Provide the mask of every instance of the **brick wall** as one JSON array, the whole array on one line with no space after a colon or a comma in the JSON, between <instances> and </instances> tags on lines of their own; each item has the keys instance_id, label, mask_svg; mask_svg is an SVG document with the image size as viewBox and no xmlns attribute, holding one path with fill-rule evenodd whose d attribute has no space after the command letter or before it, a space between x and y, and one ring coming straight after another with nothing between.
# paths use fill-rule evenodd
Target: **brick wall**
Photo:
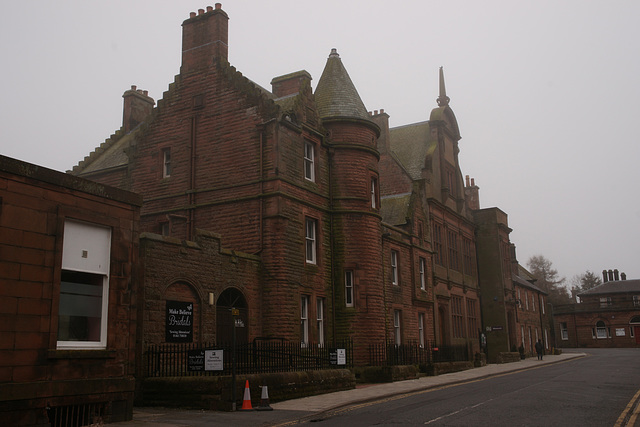
<instances>
[{"instance_id":1,"label":"brick wall","mask_svg":"<svg viewBox=\"0 0 640 427\"><path fill-rule=\"evenodd\" d=\"M45 407L102 402L109 402L115 408L110 416L115 420L130 419L132 412L137 283L133 279L136 266L138 243L137 239L140 198L135 195L26 163L0 156L0 302L0 383L0 417L7 424L38 425L47 422ZM57 350L58 309L64 223L67 218L110 227L112 237L111 241L107 344L105 350Z\"/></svg>"}]
</instances>

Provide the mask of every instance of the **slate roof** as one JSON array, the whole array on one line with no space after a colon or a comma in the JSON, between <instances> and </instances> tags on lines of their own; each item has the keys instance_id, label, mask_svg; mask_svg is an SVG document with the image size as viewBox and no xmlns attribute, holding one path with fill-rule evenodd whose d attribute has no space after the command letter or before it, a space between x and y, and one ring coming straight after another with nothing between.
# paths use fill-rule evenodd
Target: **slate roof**
<instances>
[{"instance_id":1,"label":"slate roof","mask_svg":"<svg viewBox=\"0 0 640 427\"><path fill-rule=\"evenodd\" d=\"M422 171L425 166L425 158L435 150L436 143L429 143L430 128L428 120L412 124L398 127L390 129L390 149L397 157L403 166L414 180L420 179L422 175Z\"/></svg>"},{"instance_id":2,"label":"slate roof","mask_svg":"<svg viewBox=\"0 0 640 427\"><path fill-rule=\"evenodd\" d=\"M381 197L381 209L382 221L387 224L394 226L402 225L406 224L408 216L410 218L409 209L411 197L411 193L401 194Z\"/></svg>"},{"instance_id":3,"label":"slate roof","mask_svg":"<svg viewBox=\"0 0 640 427\"><path fill-rule=\"evenodd\" d=\"M315 91L315 98L319 116L324 119L331 118L356 118L371 121L369 114L346 70L336 50L332 49L322 74Z\"/></svg>"},{"instance_id":4,"label":"slate roof","mask_svg":"<svg viewBox=\"0 0 640 427\"><path fill-rule=\"evenodd\" d=\"M606 282L600 285L579 294L577 296L583 296L598 295L618 293L640 293L640 279L635 279L631 280L626 280L612 281Z\"/></svg>"}]
</instances>

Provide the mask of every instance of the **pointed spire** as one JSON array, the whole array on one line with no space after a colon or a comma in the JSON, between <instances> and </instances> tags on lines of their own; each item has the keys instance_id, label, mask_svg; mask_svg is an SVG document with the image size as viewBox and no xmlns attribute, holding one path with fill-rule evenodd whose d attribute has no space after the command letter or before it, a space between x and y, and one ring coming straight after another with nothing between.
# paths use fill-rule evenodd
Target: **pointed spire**
<instances>
[{"instance_id":1,"label":"pointed spire","mask_svg":"<svg viewBox=\"0 0 640 427\"><path fill-rule=\"evenodd\" d=\"M446 95L446 91L444 79L443 67L441 66L439 70L439 97L437 98L437 102L438 106L443 107L445 107L449 105L450 98Z\"/></svg>"},{"instance_id":2,"label":"pointed spire","mask_svg":"<svg viewBox=\"0 0 640 427\"><path fill-rule=\"evenodd\" d=\"M358 118L370 121L369 115L359 95L346 70L336 49L333 48L327 60L327 62L317 86L315 93L315 97L318 108L318 113L321 118Z\"/></svg>"}]
</instances>

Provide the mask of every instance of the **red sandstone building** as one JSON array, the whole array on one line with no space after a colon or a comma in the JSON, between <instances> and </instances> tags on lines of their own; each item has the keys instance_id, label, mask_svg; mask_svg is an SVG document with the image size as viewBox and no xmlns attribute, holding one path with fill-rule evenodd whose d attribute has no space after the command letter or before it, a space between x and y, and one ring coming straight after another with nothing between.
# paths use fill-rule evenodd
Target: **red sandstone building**
<instances>
[{"instance_id":1,"label":"red sandstone building","mask_svg":"<svg viewBox=\"0 0 640 427\"><path fill-rule=\"evenodd\" d=\"M617 270L603 271L604 283L578 295L579 303L554 307L554 325L556 329L556 341L558 347L572 348L579 347L601 348L622 347L640 347L640 280L626 280L624 273L619 278Z\"/></svg>"},{"instance_id":2,"label":"red sandstone building","mask_svg":"<svg viewBox=\"0 0 640 427\"><path fill-rule=\"evenodd\" d=\"M300 341L302 345L331 343L346 338L353 338L357 364L367 364L366 345L379 342L410 343L468 344L471 352L479 352L483 309L501 310L504 334L490 334L494 351L509 351L510 343L505 308L508 291L513 289L506 215L497 209L479 210L478 187L463 180L458 160L460 132L440 75L440 95L428 121L391 129L385 111L368 113L336 50L332 50L314 92L310 74L304 70L273 78L271 92L257 86L228 63L228 17L218 4L183 21L182 65L178 76L158 103L134 86L124 93L124 126L72 169L72 174L141 194L144 199L141 215L145 309L141 309L141 345L164 342L168 336L162 316L164 306L186 304L194 309L195 322L190 339L196 342L228 339L231 306L240 309L247 340L268 336ZM495 303L495 307L480 302L483 283Z\"/></svg>"},{"instance_id":3,"label":"red sandstone building","mask_svg":"<svg viewBox=\"0 0 640 427\"><path fill-rule=\"evenodd\" d=\"M68 425L87 425L93 422L129 420L132 416L134 388L138 238L138 225L141 196L9 158L0 155L0 418L3 425L61 426Z\"/></svg>"}]
</instances>

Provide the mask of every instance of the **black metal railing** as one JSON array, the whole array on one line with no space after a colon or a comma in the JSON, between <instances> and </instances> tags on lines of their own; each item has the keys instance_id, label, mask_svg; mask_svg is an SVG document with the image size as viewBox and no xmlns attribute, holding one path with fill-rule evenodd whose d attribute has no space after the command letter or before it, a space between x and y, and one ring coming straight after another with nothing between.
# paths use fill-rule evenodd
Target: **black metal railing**
<instances>
[{"instance_id":1,"label":"black metal railing","mask_svg":"<svg viewBox=\"0 0 640 427\"><path fill-rule=\"evenodd\" d=\"M292 342L281 339L257 339L250 343L235 344L235 368L237 374L249 374L347 368L353 367L353 344L349 339L338 343L334 346L311 344L303 346L298 342ZM190 376L207 375L231 375L233 369L234 345L226 343L167 343L147 346L144 356L145 365L144 370L146 377Z\"/></svg>"},{"instance_id":2,"label":"black metal railing","mask_svg":"<svg viewBox=\"0 0 640 427\"><path fill-rule=\"evenodd\" d=\"M441 345L437 346L432 342L428 342L423 345L413 342L405 344L396 344L392 342L384 343L373 343L369 345L369 365L374 366L420 365L429 365L433 363L444 362L469 361L469 353L467 344L459 345Z\"/></svg>"}]
</instances>

